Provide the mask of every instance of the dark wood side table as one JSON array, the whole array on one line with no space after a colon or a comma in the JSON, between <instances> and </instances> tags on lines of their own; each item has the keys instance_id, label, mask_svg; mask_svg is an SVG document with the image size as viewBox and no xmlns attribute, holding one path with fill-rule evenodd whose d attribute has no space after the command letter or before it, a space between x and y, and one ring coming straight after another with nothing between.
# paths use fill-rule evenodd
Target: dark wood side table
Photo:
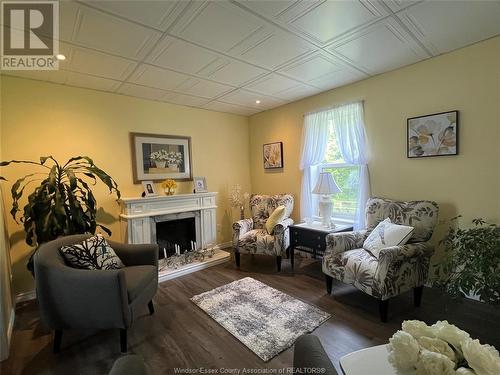
<instances>
[{"instance_id":1,"label":"dark wood side table","mask_svg":"<svg viewBox=\"0 0 500 375\"><path fill-rule=\"evenodd\" d=\"M347 225L336 225L335 228L325 228L319 222L315 222L310 225L304 223L293 225L289 227L290 233L290 244L289 251L292 268L294 267L294 253L296 247L301 247L301 251L312 253L314 258L318 255L322 255L326 249L326 236L331 233L352 231L354 227Z\"/></svg>"}]
</instances>

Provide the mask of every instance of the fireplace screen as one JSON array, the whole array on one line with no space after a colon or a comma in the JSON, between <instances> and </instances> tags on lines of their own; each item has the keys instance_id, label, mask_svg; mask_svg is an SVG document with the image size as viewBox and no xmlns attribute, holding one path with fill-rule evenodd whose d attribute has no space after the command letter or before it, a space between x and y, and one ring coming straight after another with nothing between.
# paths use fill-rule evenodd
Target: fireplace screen
<instances>
[{"instance_id":1,"label":"fireplace screen","mask_svg":"<svg viewBox=\"0 0 500 375\"><path fill-rule=\"evenodd\" d=\"M156 237L159 248L159 259L164 258L164 248L168 256L175 255L175 245L179 245L182 253L186 250L191 250L191 241L196 241L196 231L195 218L194 217L158 222L156 222Z\"/></svg>"}]
</instances>

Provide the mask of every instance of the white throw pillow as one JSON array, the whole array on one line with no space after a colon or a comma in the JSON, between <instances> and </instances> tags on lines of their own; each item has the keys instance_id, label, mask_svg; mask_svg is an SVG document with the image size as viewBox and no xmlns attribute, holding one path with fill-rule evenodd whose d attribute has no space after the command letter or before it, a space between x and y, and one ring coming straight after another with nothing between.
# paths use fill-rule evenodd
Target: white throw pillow
<instances>
[{"instance_id":1,"label":"white throw pillow","mask_svg":"<svg viewBox=\"0 0 500 375\"><path fill-rule=\"evenodd\" d=\"M371 253L375 257L378 259L380 251L385 248L393 246L404 245L412 236L414 229L414 227L395 224L388 218L387 218L376 226L363 243L363 248Z\"/></svg>"},{"instance_id":2,"label":"white throw pillow","mask_svg":"<svg viewBox=\"0 0 500 375\"><path fill-rule=\"evenodd\" d=\"M266 229L269 234L273 234L274 228L277 224L284 220L286 216L286 207L282 205L276 208L272 213L267 220L265 224Z\"/></svg>"}]
</instances>

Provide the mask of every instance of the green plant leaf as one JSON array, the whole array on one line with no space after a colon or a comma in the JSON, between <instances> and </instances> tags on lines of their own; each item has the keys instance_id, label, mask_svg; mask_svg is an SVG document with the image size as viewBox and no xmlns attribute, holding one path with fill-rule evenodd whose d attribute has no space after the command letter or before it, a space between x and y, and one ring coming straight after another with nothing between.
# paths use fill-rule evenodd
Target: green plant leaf
<instances>
[{"instance_id":1,"label":"green plant leaf","mask_svg":"<svg viewBox=\"0 0 500 375\"><path fill-rule=\"evenodd\" d=\"M0 162L0 166L7 166L13 163L33 164L45 168L44 178L40 179L31 178L37 173L29 174L19 179L12 185L11 192L14 202L10 213L16 218L20 208L20 202L28 185L38 180L38 185L27 197L27 201L22 210L21 220L26 234L26 243L33 247L63 235L82 233L95 233L98 225L96 221L97 209L97 203L89 185L84 179L88 179L94 185L98 180L106 185L110 191L120 197L117 183L106 173L95 165L92 159L86 156L80 156L69 159L67 163L62 166L51 156L41 156L39 162L16 160ZM108 228L99 226L105 233L112 235ZM6 179L0 176L1 181Z\"/></svg>"},{"instance_id":2,"label":"green plant leaf","mask_svg":"<svg viewBox=\"0 0 500 375\"><path fill-rule=\"evenodd\" d=\"M433 284L441 288L454 297L461 297L473 294L477 295L481 301L496 305L500 305L500 229L497 225L487 222L481 218L473 219L471 227L457 227L459 216L450 220L450 228L445 238L440 241L444 249L445 257L436 267L436 279Z\"/></svg>"}]
</instances>

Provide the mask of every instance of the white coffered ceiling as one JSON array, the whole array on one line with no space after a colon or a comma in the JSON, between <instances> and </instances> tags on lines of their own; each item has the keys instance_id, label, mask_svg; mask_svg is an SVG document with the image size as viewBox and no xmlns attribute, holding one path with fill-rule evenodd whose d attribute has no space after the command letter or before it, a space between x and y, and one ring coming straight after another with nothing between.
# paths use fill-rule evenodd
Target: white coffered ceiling
<instances>
[{"instance_id":1,"label":"white coffered ceiling","mask_svg":"<svg viewBox=\"0 0 500 375\"><path fill-rule=\"evenodd\" d=\"M258 0L216 1L60 1L60 50L68 59L60 64L60 72L6 71L2 73L155 100L225 112L249 115L450 51L500 34L500 0L495 1L321 0L290 0L268 1Z\"/></svg>"}]
</instances>

